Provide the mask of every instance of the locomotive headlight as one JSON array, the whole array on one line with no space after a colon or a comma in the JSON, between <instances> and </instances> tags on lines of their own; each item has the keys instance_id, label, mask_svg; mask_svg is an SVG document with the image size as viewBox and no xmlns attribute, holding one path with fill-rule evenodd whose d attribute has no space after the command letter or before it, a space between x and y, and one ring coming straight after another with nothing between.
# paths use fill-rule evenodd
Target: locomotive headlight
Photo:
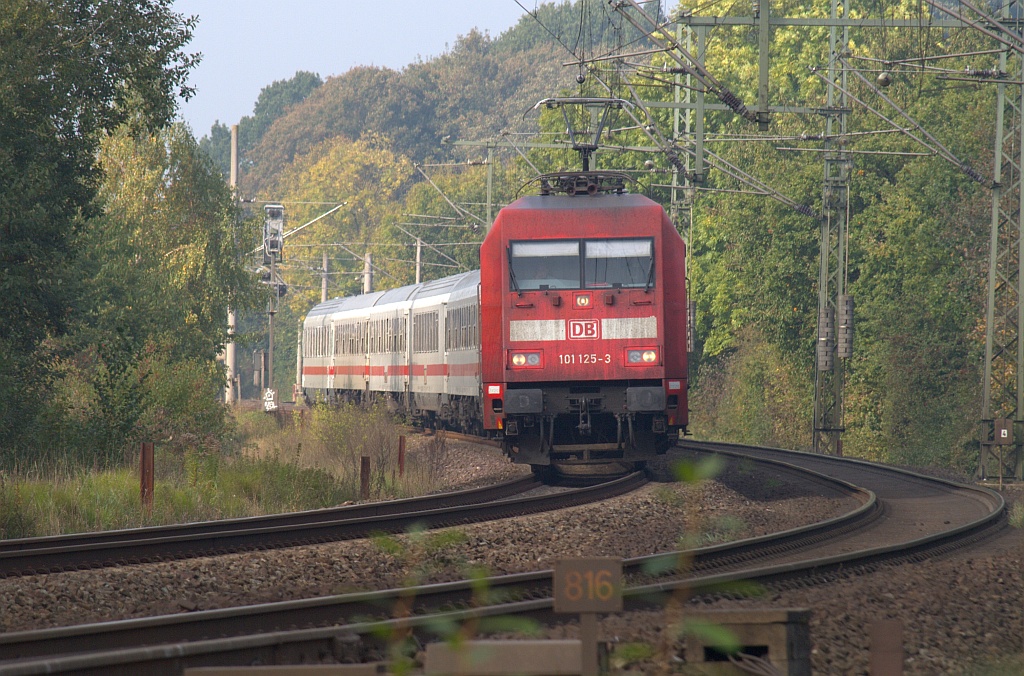
<instances>
[{"instance_id":1,"label":"locomotive headlight","mask_svg":"<svg viewBox=\"0 0 1024 676\"><path fill-rule=\"evenodd\" d=\"M543 365L542 353L538 351L524 351L522 352L511 352L509 361L512 367L521 368L541 368Z\"/></svg>"},{"instance_id":2,"label":"locomotive headlight","mask_svg":"<svg viewBox=\"0 0 1024 676\"><path fill-rule=\"evenodd\" d=\"M658 353L656 349L649 348L645 349L626 349L626 365L631 366L644 366L656 364L658 361Z\"/></svg>"}]
</instances>

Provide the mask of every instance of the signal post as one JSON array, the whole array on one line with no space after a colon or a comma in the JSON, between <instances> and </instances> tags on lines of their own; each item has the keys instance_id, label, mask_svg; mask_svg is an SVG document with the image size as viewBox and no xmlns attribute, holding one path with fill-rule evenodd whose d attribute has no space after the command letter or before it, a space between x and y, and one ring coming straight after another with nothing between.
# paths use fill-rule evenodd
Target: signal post
<instances>
[{"instance_id":1,"label":"signal post","mask_svg":"<svg viewBox=\"0 0 1024 676\"><path fill-rule=\"evenodd\" d=\"M282 256L284 233L284 207L280 204L266 204L264 208L263 261L264 266L269 265L269 274L264 276L263 283L269 284L273 290L268 306L268 337L267 377L262 394L265 411L270 412L278 410L278 400L273 378L274 332L273 322L279 298L283 294L284 286L277 274L276 263Z\"/></svg>"}]
</instances>

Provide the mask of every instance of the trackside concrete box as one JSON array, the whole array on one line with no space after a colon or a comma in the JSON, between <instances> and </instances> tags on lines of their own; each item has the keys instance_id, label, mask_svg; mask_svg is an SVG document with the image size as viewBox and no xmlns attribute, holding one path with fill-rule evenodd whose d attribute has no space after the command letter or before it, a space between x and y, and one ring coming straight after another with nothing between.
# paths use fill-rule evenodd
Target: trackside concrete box
<instances>
[{"instance_id":1,"label":"trackside concrete box","mask_svg":"<svg viewBox=\"0 0 1024 676\"><path fill-rule=\"evenodd\" d=\"M446 643L432 643L427 646L423 673L433 676L443 674L447 676L578 676L581 672L581 643L577 640L527 640L521 641L477 640L463 643L457 649Z\"/></svg>"},{"instance_id":2,"label":"trackside concrete box","mask_svg":"<svg viewBox=\"0 0 1024 676\"><path fill-rule=\"evenodd\" d=\"M715 624L728 630L736 637L742 647L741 652L766 661L782 673L791 676L811 676L810 658L811 648L809 625L810 609L773 609L759 610L737 609L711 611L685 612L686 620ZM695 665L700 673L716 676L750 674L729 662L728 658L696 636L686 636L686 664Z\"/></svg>"}]
</instances>

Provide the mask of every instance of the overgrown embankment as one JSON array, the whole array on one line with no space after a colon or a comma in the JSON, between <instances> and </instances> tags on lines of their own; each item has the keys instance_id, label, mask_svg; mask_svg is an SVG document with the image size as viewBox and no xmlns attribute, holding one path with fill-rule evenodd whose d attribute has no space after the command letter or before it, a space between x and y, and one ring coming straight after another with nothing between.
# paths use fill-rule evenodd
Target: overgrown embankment
<instances>
[{"instance_id":1,"label":"overgrown embankment","mask_svg":"<svg viewBox=\"0 0 1024 676\"><path fill-rule=\"evenodd\" d=\"M129 464L105 470L83 467L35 466L29 470L0 473L0 538L16 538L197 521L330 507L359 499L361 457L369 457L371 470L369 487L371 499L403 497L430 492L439 482L446 449L443 434L433 438L409 456L404 472L400 472L398 458L400 428L384 408L373 409L316 407L291 417L277 417L260 412L238 412L235 417L239 444L237 450L217 452L157 444L153 509L148 514L141 505L138 466Z\"/></svg>"}]
</instances>

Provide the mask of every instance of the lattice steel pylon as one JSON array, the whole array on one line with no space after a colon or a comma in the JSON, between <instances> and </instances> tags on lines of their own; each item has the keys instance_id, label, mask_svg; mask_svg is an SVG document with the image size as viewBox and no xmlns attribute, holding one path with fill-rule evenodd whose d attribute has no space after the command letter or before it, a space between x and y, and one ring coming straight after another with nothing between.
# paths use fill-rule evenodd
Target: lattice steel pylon
<instances>
[{"instance_id":1,"label":"lattice steel pylon","mask_svg":"<svg viewBox=\"0 0 1024 676\"><path fill-rule=\"evenodd\" d=\"M686 274L686 289L692 289L693 279L693 270L691 266L694 246L693 210L696 193L695 178L692 168L690 155L685 153L682 173L679 166L673 164L669 214L670 220L684 239L686 246L685 270ZM678 143L680 139L689 139L693 130L694 112L691 108L684 109L677 105L673 110L673 142ZM682 73L675 73L674 78L673 97L676 104L690 104L694 96L693 79L690 74L686 74L684 83ZM687 351L692 354L696 348L696 302L690 297L687 302ZM676 24L676 42L685 45L688 51L693 52L693 30L680 24ZM698 51L697 58L702 59L704 54ZM699 180L703 180L702 175L698 175ZM682 200L678 193L682 190ZM702 39L701 48L705 47Z\"/></svg>"},{"instance_id":2,"label":"lattice steel pylon","mask_svg":"<svg viewBox=\"0 0 1024 676\"><path fill-rule=\"evenodd\" d=\"M846 295L847 265L846 252L850 178L852 164L848 153L833 139L846 134L849 109L847 98L847 74L843 58L849 44L849 27L831 26L830 31L830 52L827 82L827 103L822 113L825 117L825 159L822 204L818 290L818 323L813 434L813 452L842 456L844 358L851 356L849 352L839 350L840 343L850 346L851 317ZM831 0L831 17L837 20L842 5L844 17L849 15L848 0Z\"/></svg>"},{"instance_id":3,"label":"lattice steel pylon","mask_svg":"<svg viewBox=\"0 0 1024 676\"><path fill-rule=\"evenodd\" d=\"M1019 331L1024 324L1024 240L1021 236L1024 204L1021 193L1021 168L1024 161L1024 127L1022 120L1024 105L1024 88L1019 84L1024 76L1021 54L1005 45L999 56L999 70L1003 75L1013 71L1013 76L997 84L997 100L989 262L983 404L980 435L981 447L977 476L981 479L1008 476L1020 481L1024 476L1021 448L1022 432L1024 428L1024 346ZM1006 21L1024 9L1018 0L1002 2L1000 17ZM1015 30L1020 36L1019 23L1014 22Z\"/></svg>"}]
</instances>

